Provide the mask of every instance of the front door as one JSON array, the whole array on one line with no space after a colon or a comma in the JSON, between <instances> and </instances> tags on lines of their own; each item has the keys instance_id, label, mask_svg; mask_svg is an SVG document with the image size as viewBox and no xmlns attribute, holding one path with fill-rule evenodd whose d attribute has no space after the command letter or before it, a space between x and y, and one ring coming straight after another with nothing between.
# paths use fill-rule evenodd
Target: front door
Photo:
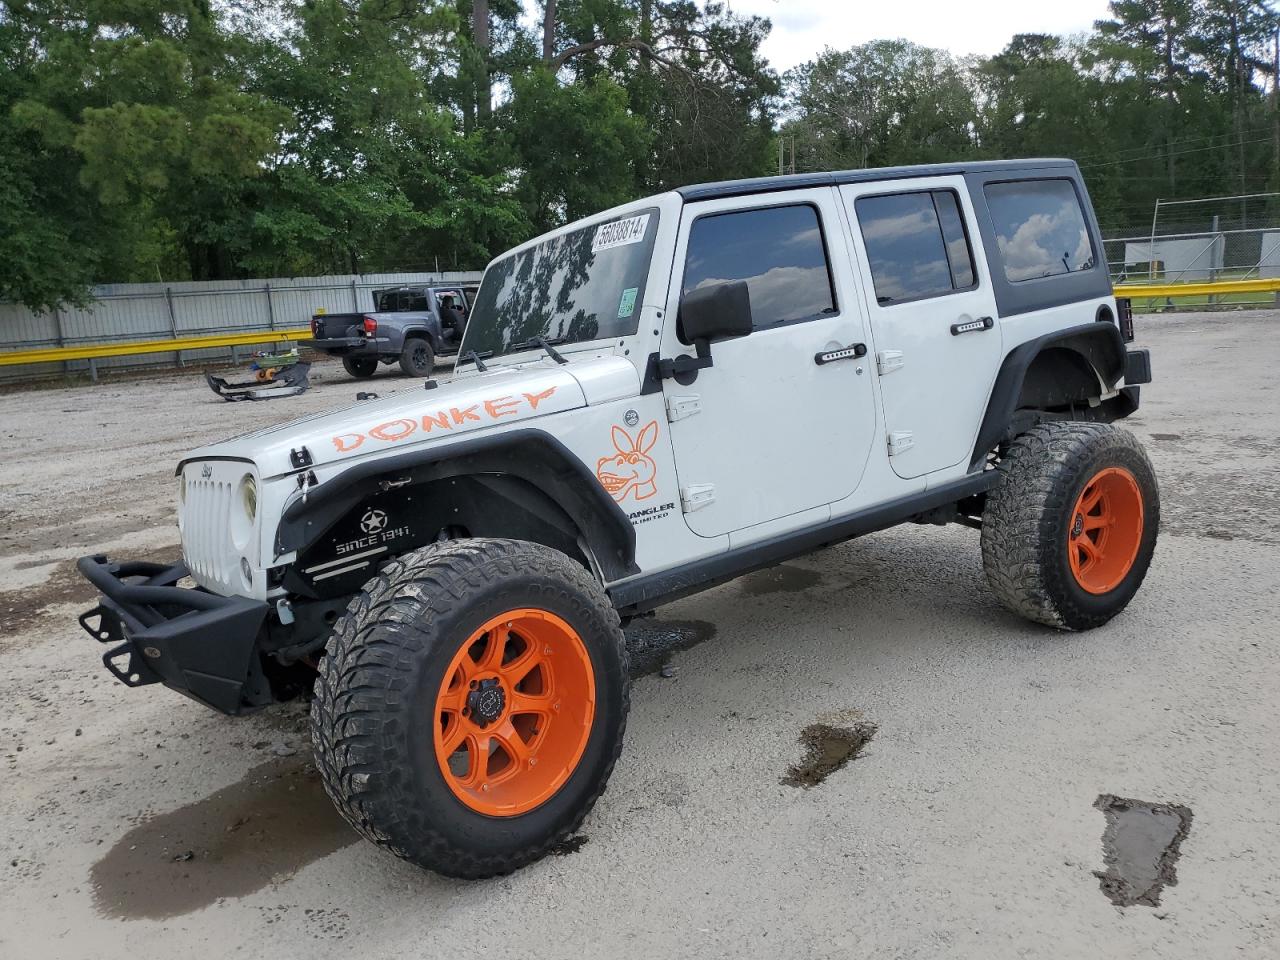
<instances>
[{"instance_id":1,"label":"front door","mask_svg":"<svg viewBox=\"0 0 1280 960\"><path fill-rule=\"evenodd\" d=\"M965 182L961 177L936 177L912 182L905 191L902 184L857 184L840 187L852 226L878 351L871 368L878 369L887 429L886 442L894 471L903 478L912 478L959 464L971 457L982 414L1003 356L1000 325L992 287Z\"/></svg>"},{"instance_id":2,"label":"front door","mask_svg":"<svg viewBox=\"0 0 1280 960\"><path fill-rule=\"evenodd\" d=\"M855 357L856 346L867 342L862 304L854 285L843 220L834 189L824 188L759 197L726 199L686 205L682 219L662 351L664 358L694 352L678 339L678 301L685 292L724 281L744 280L750 291L753 333L711 345L713 366L699 371L695 381L685 386L669 378L663 384L686 524L697 534L712 538L841 500L858 486L871 449L875 421L869 357ZM819 355L849 350L837 359Z\"/></svg>"}]
</instances>

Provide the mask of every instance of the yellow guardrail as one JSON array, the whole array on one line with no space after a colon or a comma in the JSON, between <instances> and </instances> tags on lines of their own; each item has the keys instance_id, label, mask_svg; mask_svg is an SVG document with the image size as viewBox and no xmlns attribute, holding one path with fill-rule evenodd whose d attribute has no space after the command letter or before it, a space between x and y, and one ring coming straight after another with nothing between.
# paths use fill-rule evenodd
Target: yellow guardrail
<instances>
[{"instance_id":1,"label":"yellow guardrail","mask_svg":"<svg viewBox=\"0 0 1280 960\"><path fill-rule=\"evenodd\" d=\"M1187 297L1216 296L1253 293L1271 293L1280 292L1280 279L1257 279L1253 280L1222 280L1198 283L1144 284L1119 284L1114 287L1114 296L1132 299L1157 299Z\"/></svg>"},{"instance_id":2,"label":"yellow guardrail","mask_svg":"<svg viewBox=\"0 0 1280 960\"><path fill-rule=\"evenodd\" d=\"M12 351L0 351L0 366L79 360L153 353L161 353L276 342L306 341L313 336L308 328L285 329L133 341L51 347ZM1164 299L1256 293L1280 293L1280 279L1260 279L1256 280L1223 280L1199 283L1149 284L1127 283L1114 286L1115 296L1133 299Z\"/></svg>"},{"instance_id":3,"label":"yellow guardrail","mask_svg":"<svg viewBox=\"0 0 1280 960\"><path fill-rule=\"evenodd\" d=\"M153 353L161 353L266 343L311 340L312 334L308 327L294 329L262 330L245 333L219 334L137 341L130 341L41 348L15 351L0 351L0 366L101 358Z\"/></svg>"}]
</instances>

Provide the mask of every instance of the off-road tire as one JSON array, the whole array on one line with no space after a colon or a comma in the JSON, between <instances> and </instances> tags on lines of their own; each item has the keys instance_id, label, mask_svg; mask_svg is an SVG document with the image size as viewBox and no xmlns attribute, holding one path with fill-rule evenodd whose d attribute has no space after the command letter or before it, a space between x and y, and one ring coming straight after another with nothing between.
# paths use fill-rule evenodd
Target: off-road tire
<instances>
[{"instance_id":1,"label":"off-road tire","mask_svg":"<svg viewBox=\"0 0 1280 960\"><path fill-rule=\"evenodd\" d=\"M347 373L357 379L367 379L373 377L377 369L378 363L377 359L352 357L342 357L342 364Z\"/></svg>"},{"instance_id":2,"label":"off-road tire","mask_svg":"<svg viewBox=\"0 0 1280 960\"><path fill-rule=\"evenodd\" d=\"M1129 432L1111 425L1057 420L1037 426L1013 440L999 463L1000 480L988 497L982 521L981 546L985 574L994 593L1008 609L1040 624L1067 630L1088 630L1105 624L1126 607L1142 583L1154 554L1159 524L1159 492L1154 470L1139 441ZM1142 502L1141 530L1132 564L1114 587L1103 593L1087 592L1073 573L1069 546L1077 520L1077 505L1087 485L1110 467L1126 473L1134 480Z\"/></svg>"},{"instance_id":3,"label":"off-road tire","mask_svg":"<svg viewBox=\"0 0 1280 960\"><path fill-rule=\"evenodd\" d=\"M434 353L430 344L425 338L419 337L405 339L399 362L402 370L408 376L420 378L425 378L429 376L434 368Z\"/></svg>"},{"instance_id":4,"label":"off-road tire","mask_svg":"<svg viewBox=\"0 0 1280 960\"><path fill-rule=\"evenodd\" d=\"M621 748L629 704L628 657L618 616L598 583L579 565L558 551L522 540L464 539L431 545L395 559L366 584L334 626L319 671L311 713L315 761L328 793L345 819L364 837L406 860L448 876L473 879L507 873L542 857L577 830L605 787ZM434 752L435 699L449 665L475 627L514 608L538 608L560 617L577 631L590 658L595 687L594 715L581 757L559 790L531 811L514 816L485 816L468 807L452 792Z\"/></svg>"}]
</instances>

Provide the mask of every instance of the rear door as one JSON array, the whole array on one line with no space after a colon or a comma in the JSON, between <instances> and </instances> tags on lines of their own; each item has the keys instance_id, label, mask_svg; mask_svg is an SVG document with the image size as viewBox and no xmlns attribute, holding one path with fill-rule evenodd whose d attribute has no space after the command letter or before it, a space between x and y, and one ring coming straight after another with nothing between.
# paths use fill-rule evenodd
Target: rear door
<instances>
[{"instance_id":1,"label":"rear door","mask_svg":"<svg viewBox=\"0 0 1280 960\"><path fill-rule=\"evenodd\" d=\"M753 333L711 345L713 366L699 371L693 383L663 380L685 519L692 532L711 538L823 506L848 496L860 483L874 436L875 410L866 358L857 357L853 348L866 342L864 309L850 269L845 226L833 188L717 200L686 205L677 242L675 270L668 309L675 319L683 293L727 281L746 281L750 293ZM679 339L678 324L668 321L663 332L663 357L692 353Z\"/></svg>"},{"instance_id":2,"label":"rear door","mask_svg":"<svg viewBox=\"0 0 1280 960\"><path fill-rule=\"evenodd\" d=\"M1001 331L992 286L965 181L957 176L906 181L847 185L839 188L851 222L876 345L875 367L879 375L887 429L886 443L895 474L911 479L959 464L970 459L982 413L1003 356Z\"/></svg>"}]
</instances>

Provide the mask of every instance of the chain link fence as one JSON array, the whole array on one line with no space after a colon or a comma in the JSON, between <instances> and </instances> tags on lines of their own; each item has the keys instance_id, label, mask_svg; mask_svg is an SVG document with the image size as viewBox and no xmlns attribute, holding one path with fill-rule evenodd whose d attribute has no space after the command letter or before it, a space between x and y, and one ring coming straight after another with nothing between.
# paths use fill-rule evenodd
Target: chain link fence
<instances>
[{"instance_id":1,"label":"chain link fence","mask_svg":"<svg viewBox=\"0 0 1280 960\"><path fill-rule=\"evenodd\" d=\"M1200 283L1229 280L1280 279L1280 193L1157 202L1150 227L1142 232L1128 231L1104 238L1105 254L1113 283ZM1280 298L1270 293L1251 293L1156 301L1134 301L1137 309L1238 309L1276 305Z\"/></svg>"}]
</instances>

